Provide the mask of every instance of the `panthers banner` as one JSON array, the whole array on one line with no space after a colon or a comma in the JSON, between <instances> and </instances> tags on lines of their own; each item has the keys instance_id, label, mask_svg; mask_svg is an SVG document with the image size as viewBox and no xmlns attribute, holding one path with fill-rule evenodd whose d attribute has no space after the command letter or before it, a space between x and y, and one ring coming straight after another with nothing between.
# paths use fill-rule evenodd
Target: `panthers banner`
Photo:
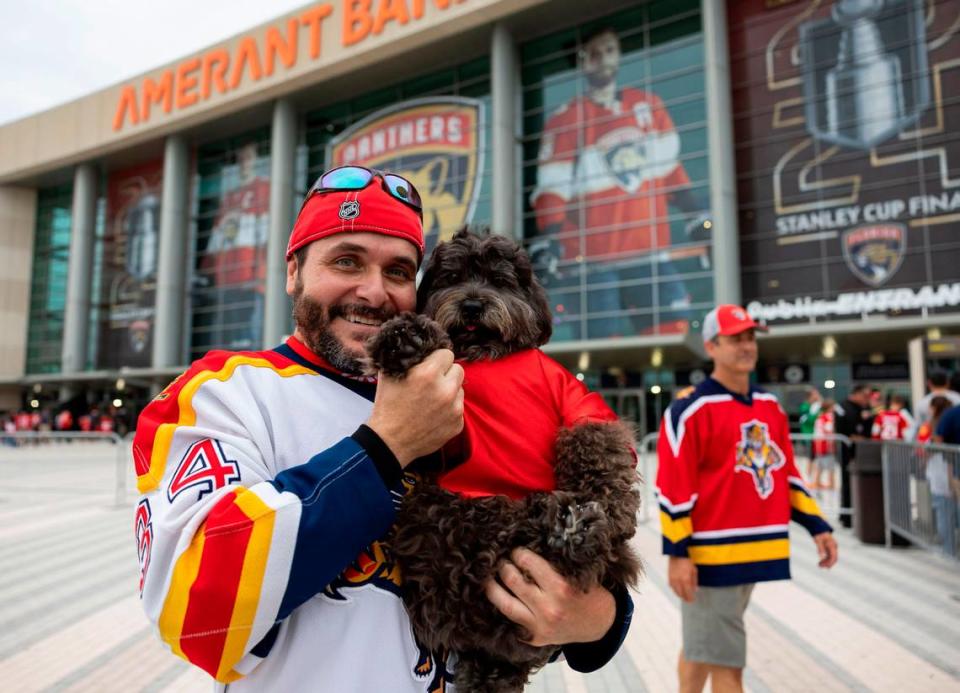
<instances>
[{"instance_id":1,"label":"panthers banner","mask_svg":"<svg viewBox=\"0 0 960 693\"><path fill-rule=\"evenodd\" d=\"M327 161L331 167L353 164L389 171L407 178L419 191L424 203L424 230L428 254L438 241L449 239L458 228L472 220L483 171L483 114L481 101L458 97L431 97L407 101L374 113L345 130L328 144Z\"/></svg>"}]
</instances>

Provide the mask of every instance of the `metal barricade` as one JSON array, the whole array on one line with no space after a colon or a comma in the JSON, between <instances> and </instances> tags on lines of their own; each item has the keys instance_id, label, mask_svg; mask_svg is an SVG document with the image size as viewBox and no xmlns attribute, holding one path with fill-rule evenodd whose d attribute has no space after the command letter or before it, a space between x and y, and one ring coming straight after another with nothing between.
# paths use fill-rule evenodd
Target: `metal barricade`
<instances>
[{"instance_id":1,"label":"metal barricade","mask_svg":"<svg viewBox=\"0 0 960 693\"><path fill-rule=\"evenodd\" d=\"M49 473L43 477L54 486L70 483L73 493L94 496L103 495L116 506L127 504L128 475L132 475L131 448L132 435L122 439L117 433L93 432L20 431L16 432L0 432L0 460L12 471L19 465L43 464L49 468ZM30 491L43 492L43 488L39 487ZM108 490L112 485L112 493Z\"/></svg>"},{"instance_id":2,"label":"metal barricade","mask_svg":"<svg viewBox=\"0 0 960 693\"><path fill-rule=\"evenodd\" d=\"M921 547L938 551L956 561L960 552L960 531L958 527L958 499L960 495L960 446L931 444L922 445L903 441L884 441L882 451L882 471L884 491L884 511L887 546L892 545L894 533Z\"/></svg>"},{"instance_id":3,"label":"metal barricade","mask_svg":"<svg viewBox=\"0 0 960 693\"><path fill-rule=\"evenodd\" d=\"M651 517L659 517L658 504L655 487L655 478L657 466L656 451L657 432L646 434L637 444L638 466L638 472L641 482L641 504L638 522L642 524L650 521Z\"/></svg>"},{"instance_id":4,"label":"metal barricade","mask_svg":"<svg viewBox=\"0 0 960 693\"><path fill-rule=\"evenodd\" d=\"M842 484L845 476L841 473L841 456L849 450L854 443L846 436L838 434L826 435L791 433L789 437L794 451L795 463L809 490L817 501L822 513L829 518L837 519L844 516L850 516L852 512L851 506L842 504ZM814 442L832 443L832 453L824 455L814 455Z\"/></svg>"}]
</instances>

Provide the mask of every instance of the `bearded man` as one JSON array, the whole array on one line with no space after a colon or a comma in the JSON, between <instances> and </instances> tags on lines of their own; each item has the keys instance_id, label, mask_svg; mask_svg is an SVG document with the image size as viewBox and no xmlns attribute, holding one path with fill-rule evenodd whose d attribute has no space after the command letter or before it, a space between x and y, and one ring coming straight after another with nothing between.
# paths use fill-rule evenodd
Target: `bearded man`
<instances>
[{"instance_id":1,"label":"bearded man","mask_svg":"<svg viewBox=\"0 0 960 693\"><path fill-rule=\"evenodd\" d=\"M143 606L164 641L174 653L202 668L232 692L272 690L429 692L447 689L454 658L428 651L415 641L400 595L403 580L382 540L394 521L396 504L404 493L403 469L415 459L435 451L463 428L463 371L448 350L437 351L401 379L365 377L360 369L366 342L390 316L415 308L415 277L424 249L420 198L413 186L399 176L352 166L327 171L307 195L294 226L287 250L287 293L293 297L296 331L282 346L261 352L210 352L164 390L141 414L133 449L141 496L135 518ZM491 590L496 607L530 631L532 644L557 644L575 670L592 671L613 657L627 631L632 607L629 597L596 586L584 592L575 590L538 555L519 549L499 575L508 590Z\"/></svg>"}]
</instances>

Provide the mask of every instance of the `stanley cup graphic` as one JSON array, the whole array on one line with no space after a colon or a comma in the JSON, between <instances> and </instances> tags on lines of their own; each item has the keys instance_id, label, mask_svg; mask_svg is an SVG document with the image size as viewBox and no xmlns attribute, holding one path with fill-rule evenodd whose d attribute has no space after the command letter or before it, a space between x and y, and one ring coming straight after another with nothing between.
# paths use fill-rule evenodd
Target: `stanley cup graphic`
<instances>
[{"instance_id":1,"label":"stanley cup graphic","mask_svg":"<svg viewBox=\"0 0 960 693\"><path fill-rule=\"evenodd\" d=\"M904 112L904 104L900 62L896 56L885 54L881 36L873 20L883 9L884 0L840 0L831 11L837 23L844 27L840 42L840 50L836 67L828 71L826 80L827 100L827 124L829 133L858 141L873 142L895 129Z\"/></svg>"},{"instance_id":2,"label":"stanley cup graphic","mask_svg":"<svg viewBox=\"0 0 960 693\"><path fill-rule=\"evenodd\" d=\"M922 0L838 0L832 8L831 17L808 22L799 27L803 60L804 94L807 128L812 135L821 141L862 149L868 149L899 133L914 123L929 103L929 93L925 30Z\"/></svg>"}]
</instances>

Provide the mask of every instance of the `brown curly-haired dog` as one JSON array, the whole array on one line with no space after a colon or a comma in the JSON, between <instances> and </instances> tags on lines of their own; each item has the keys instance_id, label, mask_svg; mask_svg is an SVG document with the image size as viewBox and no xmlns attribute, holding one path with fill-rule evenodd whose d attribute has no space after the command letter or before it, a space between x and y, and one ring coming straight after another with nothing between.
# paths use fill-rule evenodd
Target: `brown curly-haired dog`
<instances>
[{"instance_id":1,"label":"brown curly-haired dog","mask_svg":"<svg viewBox=\"0 0 960 693\"><path fill-rule=\"evenodd\" d=\"M434 651L456 652L455 685L463 693L521 691L531 672L544 665L558 648L533 647L522 642L531 634L502 615L485 597L484 586L515 547L527 547L541 555L576 586L635 584L641 564L627 542L635 532L639 504L631 430L611 416L601 421L584 419L564 428L562 411L544 414L557 424L550 432L552 487L516 490L507 478L508 496L498 487L468 494L447 490L458 473L470 470L478 440L462 444L471 451L462 466L431 471L405 497L389 545L404 575L404 597L417 639ZM507 364L533 349L538 363L548 358L536 349L551 337L551 318L544 291L536 280L525 251L504 236L475 234L464 229L434 251L417 294L420 315L404 314L386 323L368 349L373 366L400 377L435 348L451 347L466 369L467 427L470 431L470 366L492 361ZM505 400L490 416L523 432L532 414ZM496 377L515 378L514 371L483 367L484 388ZM520 476L528 459L509 459L500 461ZM543 407L550 407L550 395L543 393ZM575 384L578 393L597 399Z\"/></svg>"}]
</instances>

